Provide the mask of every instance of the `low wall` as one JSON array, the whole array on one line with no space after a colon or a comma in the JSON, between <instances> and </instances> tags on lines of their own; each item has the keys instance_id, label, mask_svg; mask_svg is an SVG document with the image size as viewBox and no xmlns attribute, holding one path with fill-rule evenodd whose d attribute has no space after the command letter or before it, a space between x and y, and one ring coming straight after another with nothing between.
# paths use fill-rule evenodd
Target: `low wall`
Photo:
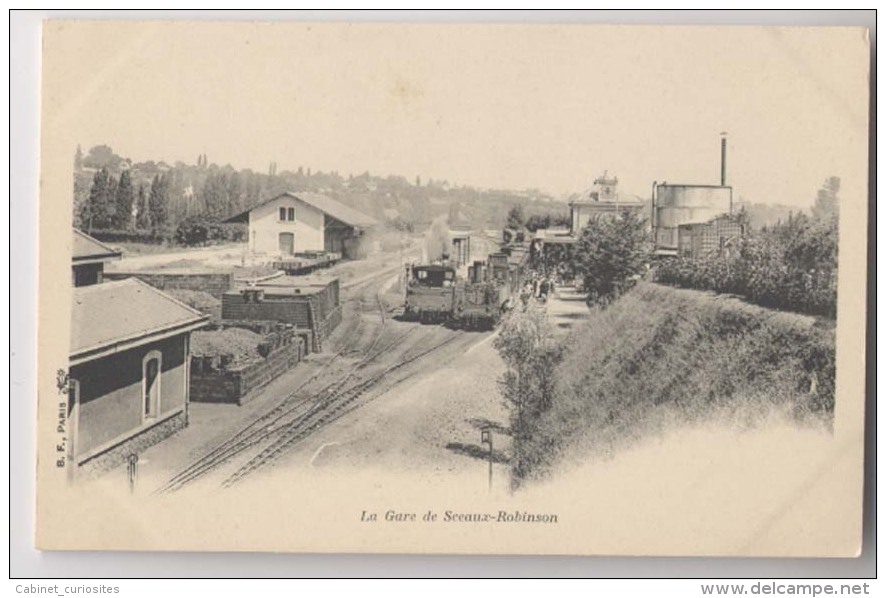
<instances>
[{"instance_id":1,"label":"low wall","mask_svg":"<svg viewBox=\"0 0 886 598\"><path fill-rule=\"evenodd\" d=\"M102 473L127 464L129 456L133 454L137 455L152 446L174 434L188 425L186 408L152 426L139 432L107 450L80 463L75 474L77 479L92 479ZM121 479L121 484L126 482Z\"/></svg>"},{"instance_id":2,"label":"low wall","mask_svg":"<svg viewBox=\"0 0 886 598\"><path fill-rule=\"evenodd\" d=\"M301 361L307 351L308 346L304 335L296 335L292 342L271 351L264 360L243 367L208 371L192 366L190 380L190 401L197 402L243 404L252 398L251 392L261 388Z\"/></svg>"},{"instance_id":3,"label":"low wall","mask_svg":"<svg viewBox=\"0 0 886 598\"><path fill-rule=\"evenodd\" d=\"M117 280L134 277L160 290L183 290L202 291L220 300L225 293L233 287L233 273L208 272L200 273L173 273L151 272L109 272L105 271L104 276L106 280Z\"/></svg>"}]
</instances>

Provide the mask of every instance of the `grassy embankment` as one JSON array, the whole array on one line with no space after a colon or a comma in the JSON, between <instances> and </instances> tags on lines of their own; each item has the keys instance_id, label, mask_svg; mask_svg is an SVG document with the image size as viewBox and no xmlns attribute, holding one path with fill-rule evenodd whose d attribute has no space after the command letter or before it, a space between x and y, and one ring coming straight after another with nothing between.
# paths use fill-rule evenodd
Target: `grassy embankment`
<instances>
[{"instance_id":1,"label":"grassy embankment","mask_svg":"<svg viewBox=\"0 0 886 598\"><path fill-rule=\"evenodd\" d=\"M831 426L834 403L835 348L834 321L756 307L729 296L670 288L644 282L606 309L592 309L589 319L576 327L563 346L562 359L555 367L553 392L548 406L529 421L512 458L516 478L542 478L560 462L609 455L640 438L693 422L715 419L739 426L752 426L775 414L806 424Z\"/></svg>"}]
</instances>

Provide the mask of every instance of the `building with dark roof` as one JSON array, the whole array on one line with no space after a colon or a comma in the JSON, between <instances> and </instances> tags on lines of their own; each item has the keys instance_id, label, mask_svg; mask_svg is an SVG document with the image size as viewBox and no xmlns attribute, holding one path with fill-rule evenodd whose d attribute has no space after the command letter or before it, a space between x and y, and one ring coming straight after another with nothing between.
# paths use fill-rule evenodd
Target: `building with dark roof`
<instances>
[{"instance_id":1,"label":"building with dark roof","mask_svg":"<svg viewBox=\"0 0 886 598\"><path fill-rule=\"evenodd\" d=\"M356 257L359 239L365 232L378 224L374 218L321 194L306 192L287 192L262 202L248 210L229 218L226 222L240 222L248 224L248 242L250 252L284 258L299 253L323 251L336 253L349 257Z\"/></svg>"},{"instance_id":2,"label":"building with dark roof","mask_svg":"<svg viewBox=\"0 0 886 598\"><path fill-rule=\"evenodd\" d=\"M72 260L72 282L75 287L91 285L103 282L104 262L121 259L121 252L99 241L77 229L73 229Z\"/></svg>"},{"instance_id":3,"label":"building with dark roof","mask_svg":"<svg viewBox=\"0 0 886 598\"><path fill-rule=\"evenodd\" d=\"M68 377L67 456L72 473L84 468L101 471L125 463L127 459L185 426L188 418L190 332L206 325L209 317L172 298L138 279L131 278L119 281L75 287L73 297Z\"/></svg>"},{"instance_id":4,"label":"building with dark roof","mask_svg":"<svg viewBox=\"0 0 886 598\"><path fill-rule=\"evenodd\" d=\"M71 316L71 341L68 366L68 404L65 435L66 460L72 474L85 470L100 471L125 463L128 458L187 425L190 366L190 332L206 325L208 317L136 278L103 283L104 262L121 258L121 253L75 229L71 260L74 289Z\"/></svg>"}]
</instances>

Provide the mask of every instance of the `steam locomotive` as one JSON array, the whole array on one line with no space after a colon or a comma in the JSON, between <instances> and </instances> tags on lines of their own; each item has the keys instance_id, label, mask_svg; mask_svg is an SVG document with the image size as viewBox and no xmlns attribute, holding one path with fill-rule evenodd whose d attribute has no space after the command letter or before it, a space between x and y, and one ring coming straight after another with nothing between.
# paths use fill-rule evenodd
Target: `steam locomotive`
<instances>
[{"instance_id":1,"label":"steam locomotive","mask_svg":"<svg viewBox=\"0 0 886 598\"><path fill-rule=\"evenodd\" d=\"M412 265L407 270L407 279L404 316L408 319L418 320L424 323L444 323L466 329L489 329L495 326L504 312L513 307L528 272L528 251L522 246L516 245L504 248L502 252L491 254L486 261L475 261L468 269L466 278L459 276L457 266L445 257L439 263Z\"/></svg>"}]
</instances>

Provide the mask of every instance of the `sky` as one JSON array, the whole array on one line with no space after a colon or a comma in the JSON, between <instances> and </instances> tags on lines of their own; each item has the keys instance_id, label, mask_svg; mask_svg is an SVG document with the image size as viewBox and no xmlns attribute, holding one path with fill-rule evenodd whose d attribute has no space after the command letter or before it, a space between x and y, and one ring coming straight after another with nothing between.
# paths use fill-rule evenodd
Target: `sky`
<instances>
[{"instance_id":1,"label":"sky","mask_svg":"<svg viewBox=\"0 0 886 598\"><path fill-rule=\"evenodd\" d=\"M719 184L721 132L728 132L727 180L740 200L808 206L826 177L841 176L845 194L866 195L869 49L865 29L841 28L672 27L577 25L402 25L291 23L69 22L49 23L44 32L44 128L71 147L110 144L118 154L134 159L194 162L204 152L212 162L265 172L273 160L280 171L304 166L317 170L429 178L489 188L537 188L556 195L582 192L605 170L619 178L622 192L648 198L653 182Z\"/></svg>"}]
</instances>

